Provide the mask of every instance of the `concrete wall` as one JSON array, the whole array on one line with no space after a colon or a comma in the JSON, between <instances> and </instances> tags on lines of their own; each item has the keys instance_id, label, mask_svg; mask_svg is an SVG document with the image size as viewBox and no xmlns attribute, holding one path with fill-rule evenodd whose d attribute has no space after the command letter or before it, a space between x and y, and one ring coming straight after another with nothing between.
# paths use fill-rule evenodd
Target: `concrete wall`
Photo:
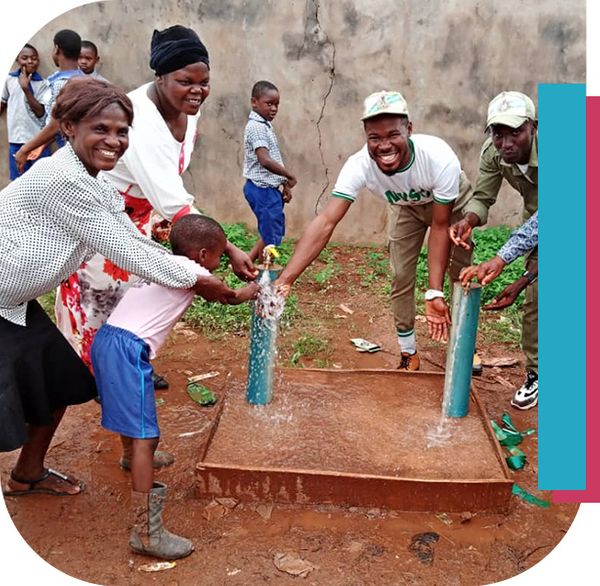
<instances>
[{"instance_id":1,"label":"concrete wall","mask_svg":"<svg viewBox=\"0 0 600 586\"><path fill-rule=\"evenodd\" d=\"M535 2L508 0L501 2L465 0L277 0L114 0L81 6L52 21L31 39L42 55L44 75L54 70L49 56L55 31L71 27L100 46L102 75L129 90L153 78L148 65L151 30L181 23L197 30L211 55L211 94L203 107L198 147L185 181L201 208L221 221L255 223L241 193L242 139L249 106L249 90L257 79L268 79L280 87L281 103L275 126L286 163L300 178L293 203L287 208L288 234L296 237L326 199L345 158L360 148L365 140L359 119L363 97L380 89L400 89L409 102L414 131L438 135L448 141L458 154L469 177L475 179L488 101L502 89L520 89L537 101L537 83L580 83L585 81L585 0L542 0ZM387 209L385 205L366 193L336 230L334 240L362 243L384 241ZM490 223L519 223L520 198L507 188L491 214ZM0 145L0 161L6 161L6 145ZM6 167L2 165L1 185L7 182Z\"/></svg>"}]
</instances>

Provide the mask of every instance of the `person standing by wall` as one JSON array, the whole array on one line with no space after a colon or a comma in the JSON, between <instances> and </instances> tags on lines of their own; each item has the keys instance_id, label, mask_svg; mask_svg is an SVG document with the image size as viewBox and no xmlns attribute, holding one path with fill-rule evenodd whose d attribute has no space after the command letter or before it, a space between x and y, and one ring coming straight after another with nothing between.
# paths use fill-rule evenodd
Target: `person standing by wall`
<instances>
[{"instance_id":1,"label":"person standing by wall","mask_svg":"<svg viewBox=\"0 0 600 586\"><path fill-rule=\"evenodd\" d=\"M254 83L251 94L251 110L244 134L244 175L246 182L243 189L245 197L257 219L258 225L259 239L250 252L249 257L254 261L261 258L265 245L279 245L285 233L285 225L284 204L291 201L293 188L297 181L294 175L284 167L276 136L271 123L278 111L280 98L279 91L275 85L270 82L264 80Z\"/></svg>"},{"instance_id":2,"label":"person standing by wall","mask_svg":"<svg viewBox=\"0 0 600 586\"><path fill-rule=\"evenodd\" d=\"M486 127L490 134L483 145L480 158L478 175L473 196L464 209L464 217L450 227L450 237L454 245L469 249L468 239L474 227L486 224L489 207L496 201L503 180L511 185L524 198L523 221L527 220L538 208L538 164L537 123L534 103L527 95L516 91L503 91L491 100L488 107ZM537 404L538 388L538 347L537 330L538 326L537 281L527 287L523 309L522 346L526 361L526 378L524 384L515 391L511 404L520 409L529 409ZM537 269L537 246L527 257L526 268L529 273Z\"/></svg>"},{"instance_id":3,"label":"person standing by wall","mask_svg":"<svg viewBox=\"0 0 600 586\"><path fill-rule=\"evenodd\" d=\"M100 58L96 44L88 40L82 40L81 45L81 50L78 61L78 66L85 75L88 75L101 80L106 80L96 69L99 62Z\"/></svg>"},{"instance_id":4,"label":"person standing by wall","mask_svg":"<svg viewBox=\"0 0 600 586\"><path fill-rule=\"evenodd\" d=\"M21 147L15 154L15 159L18 169L22 172L27 161L37 159L41 151L47 144L54 140L59 148L65 145L65 141L60 132L58 122L52 118L52 110L55 102L61 90L71 78L83 75L77 64L81 47L81 37L74 30L64 29L57 32L53 39L53 44L52 58L58 70L48 77L49 91L45 99L45 103L48 114L46 118L46 126L35 136Z\"/></svg>"},{"instance_id":5,"label":"person standing by wall","mask_svg":"<svg viewBox=\"0 0 600 586\"><path fill-rule=\"evenodd\" d=\"M39 64L39 56L36 48L27 43L18 54L16 61L18 67L9 74L5 83L0 103L0 115L7 111L7 124L9 147L9 174L12 181L22 174L18 169L14 155L22 146L42 129L46 115L46 106L43 101L48 89L48 83L37 71ZM23 172L30 168L35 161L28 161L24 167ZM50 149L45 149L41 156L47 156L51 154Z\"/></svg>"}]
</instances>

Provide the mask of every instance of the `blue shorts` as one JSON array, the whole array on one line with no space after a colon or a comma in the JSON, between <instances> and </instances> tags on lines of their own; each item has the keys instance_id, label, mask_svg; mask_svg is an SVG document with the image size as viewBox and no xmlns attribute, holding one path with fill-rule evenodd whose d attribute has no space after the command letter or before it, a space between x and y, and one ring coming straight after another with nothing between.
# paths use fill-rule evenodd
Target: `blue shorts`
<instances>
[{"instance_id":1,"label":"blue shorts","mask_svg":"<svg viewBox=\"0 0 600 586\"><path fill-rule=\"evenodd\" d=\"M281 192L275 188L267 188L259 187L250 180L247 180L243 189L244 195L258 221L258 231L265 244L279 245L281 242L285 233L285 218L283 210L284 205Z\"/></svg>"},{"instance_id":2,"label":"blue shorts","mask_svg":"<svg viewBox=\"0 0 600 586\"><path fill-rule=\"evenodd\" d=\"M104 428L132 438L141 439L156 438L160 436L157 418L153 382L152 377L153 369L149 361L150 348L147 343L129 331L106 324L97 331L91 350L91 358L102 409L101 423Z\"/></svg>"},{"instance_id":3,"label":"blue shorts","mask_svg":"<svg viewBox=\"0 0 600 586\"><path fill-rule=\"evenodd\" d=\"M19 173L16 161L13 155L24 145L17 143L9 143L9 167L10 179L13 180L19 177L22 173ZM51 156L52 152L47 145L43 150L40 156L35 160L28 160L25 164L23 173L26 172L36 161L43 157Z\"/></svg>"}]
</instances>

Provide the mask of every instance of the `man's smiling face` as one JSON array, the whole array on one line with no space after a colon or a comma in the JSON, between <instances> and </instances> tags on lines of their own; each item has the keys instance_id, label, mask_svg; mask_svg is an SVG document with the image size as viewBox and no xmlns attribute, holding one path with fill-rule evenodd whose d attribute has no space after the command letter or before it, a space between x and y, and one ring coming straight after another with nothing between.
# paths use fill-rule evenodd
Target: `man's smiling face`
<instances>
[{"instance_id":1,"label":"man's smiling face","mask_svg":"<svg viewBox=\"0 0 600 586\"><path fill-rule=\"evenodd\" d=\"M412 132L412 125L407 117L398 115L382 115L367 119L364 123L365 132L367 140L367 147L369 154L383 173L390 174L395 172L404 166L410 161L411 153L408 140Z\"/></svg>"}]
</instances>

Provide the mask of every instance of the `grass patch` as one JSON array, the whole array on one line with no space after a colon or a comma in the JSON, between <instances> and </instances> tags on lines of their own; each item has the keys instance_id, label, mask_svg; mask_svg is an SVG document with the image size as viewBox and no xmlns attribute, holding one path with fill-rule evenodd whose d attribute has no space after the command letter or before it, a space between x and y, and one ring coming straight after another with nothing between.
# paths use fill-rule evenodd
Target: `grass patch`
<instances>
[{"instance_id":1,"label":"grass patch","mask_svg":"<svg viewBox=\"0 0 600 586\"><path fill-rule=\"evenodd\" d=\"M336 254L336 250L340 246L336 244L331 244L323 249L314 263L309 266L304 274L307 281L315 282L324 290L328 289L333 279L338 275L342 273L343 269L342 265L337 261ZM302 277L300 277L298 282L302 282Z\"/></svg>"},{"instance_id":2,"label":"grass patch","mask_svg":"<svg viewBox=\"0 0 600 586\"><path fill-rule=\"evenodd\" d=\"M475 244L473 255L473 260L474 264L478 264L495 256L499 249L503 246L510 236L512 229L506 226L497 226L492 228L488 228L484 230L474 230L473 237ZM492 301L505 287L513 282L521 276L525 268L525 262L522 256L505 268L497 279L483 288L481 298L482 306ZM510 309L519 310L522 306L524 298L524 291L517 299Z\"/></svg>"},{"instance_id":3,"label":"grass patch","mask_svg":"<svg viewBox=\"0 0 600 586\"><path fill-rule=\"evenodd\" d=\"M54 308L56 295L56 291L54 290L50 292L37 298L37 300L41 306L53 322L55 322L55 313Z\"/></svg>"},{"instance_id":4,"label":"grass patch","mask_svg":"<svg viewBox=\"0 0 600 586\"><path fill-rule=\"evenodd\" d=\"M304 334L292 344L292 353L288 361L291 366L298 366L302 367L301 359L315 359L318 368L323 368L329 365L329 358L331 354L331 349L328 341L311 334Z\"/></svg>"},{"instance_id":5,"label":"grass patch","mask_svg":"<svg viewBox=\"0 0 600 586\"><path fill-rule=\"evenodd\" d=\"M242 335L249 333L252 310L250 303L233 306L207 302L197 296L183 318L186 323L198 329L209 338L218 340L227 334ZM359 247L356 251L354 264L346 270L355 271L360 278L360 287L367 288L383 299L389 297L391 277L388 254L384 247ZM521 312L524 294L521 294L513 306L501 312L481 314L479 331L485 343L503 342L517 346L520 340ZM511 229L505 225L474 231L473 236L475 243L473 263L480 263L494 256L510 235ZM321 265L309 267L304 277L319 284L324 290L328 290L330 282L346 268L338 260L337 245L329 245L318 256ZM507 267L495 281L482 290L482 305L487 304L509 284L521 275L524 269L524 261L521 257ZM295 342L289 362L294 367L304 358L310 359L327 351L328 343L320 338L306 335ZM250 251L258 236L243 224L222 224L228 240L242 250ZM423 248L419 254L416 279L416 295L417 311L422 314L424 309L424 292L428 287L427 250ZM286 307L279 325L280 329L288 329L301 314L298 308L298 296L293 292L286 301ZM245 285L228 267L228 259L224 256L220 266L214 274L225 281L232 289ZM277 262L284 267L292 256L295 240L285 239L277 248L281 255ZM47 314L54 320L55 291L37 298ZM320 356L319 363L326 364L328 356ZM449 285L446 277L445 291L449 296Z\"/></svg>"},{"instance_id":6,"label":"grass patch","mask_svg":"<svg viewBox=\"0 0 600 586\"><path fill-rule=\"evenodd\" d=\"M391 273L388 253L383 249L373 247L366 252L363 264L357 267L357 272L360 278L361 287L369 288L383 295L388 296L391 289Z\"/></svg>"}]
</instances>

